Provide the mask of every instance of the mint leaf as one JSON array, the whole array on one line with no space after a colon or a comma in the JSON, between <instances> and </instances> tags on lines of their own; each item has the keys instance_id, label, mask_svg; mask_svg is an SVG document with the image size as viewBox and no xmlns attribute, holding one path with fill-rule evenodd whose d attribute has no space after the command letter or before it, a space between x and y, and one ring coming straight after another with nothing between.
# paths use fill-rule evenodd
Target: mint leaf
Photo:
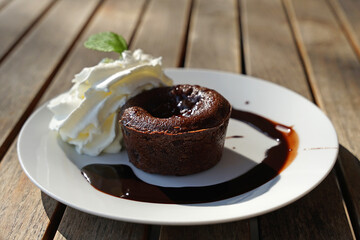
<instances>
[{"instance_id":1,"label":"mint leaf","mask_svg":"<svg viewBox=\"0 0 360 240\"><path fill-rule=\"evenodd\" d=\"M123 37L115 33L111 32L103 32L90 36L88 39L84 44L85 47L90 49L107 52L116 52L120 54L124 51L128 49L126 41Z\"/></svg>"}]
</instances>

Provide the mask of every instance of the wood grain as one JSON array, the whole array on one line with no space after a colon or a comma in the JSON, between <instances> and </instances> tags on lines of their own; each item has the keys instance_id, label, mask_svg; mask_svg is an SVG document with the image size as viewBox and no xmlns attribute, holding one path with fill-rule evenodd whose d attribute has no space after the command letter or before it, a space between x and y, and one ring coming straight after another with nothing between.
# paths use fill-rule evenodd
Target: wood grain
<instances>
[{"instance_id":1,"label":"wood grain","mask_svg":"<svg viewBox=\"0 0 360 240\"><path fill-rule=\"evenodd\" d=\"M189 37L186 58L186 67L197 68L206 68L216 70L230 71L239 73L241 70L240 44L238 14L238 6L235 0L218 1L214 0L196 0L194 3L192 17L190 27Z\"/></svg>"},{"instance_id":2,"label":"wood grain","mask_svg":"<svg viewBox=\"0 0 360 240\"><path fill-rule=\"evenodd\" d=\"M252 1L245 1L242 8L245 14L244 25L244 40L245 64L248 74L260 77L282 85L299 93L313 101L307 80L307 75L303 68L304 64L303 59L300 58L292 30L288 22L288 16L285 12L281 1ZM337 236L352 237L343 206L341 193L338 188L335 174L332 173L327 179L313 191L300 200L286 207L272 213L258 217L260 233L260 237L266 239L307 239L310 235L312 239L323 239L326 235L330 240L332 236ZM320 227L313 229L314 224L319 224ZM321 225L322 222L330 224ZM335 228L336 225L340 226Z\"/></svg>"},{"instance_id":3,"label":"wood grain","mask_svg":"<svg viewBox=\"0 0 360 240\"><path fill-rule=\"evenodd\" d=\"M190 5L190 0L152 0L149 4L148 8L144 15L141 23L135 36L132 49L140 48L154 56L162 56L163 67L175 67L179 66L183 48L184 40L187 28L187 22Z\"/></svg>"},{"instance_id":4,"label":"wood grain","mask_svg":"<svg viewBox=\"0 0 360 240\"><path fill-rule=\"evenodd\" d=\"M17 0L11 2L6 6L6 10L0 12L0 63L4 56L4 55L8 54L8 51L11 50L16 43L21 40L22 36L34 25L46 10L54 1L52 0L38 0L35 5L34 2L25 0Z\"/></svg>"}]
</instances>

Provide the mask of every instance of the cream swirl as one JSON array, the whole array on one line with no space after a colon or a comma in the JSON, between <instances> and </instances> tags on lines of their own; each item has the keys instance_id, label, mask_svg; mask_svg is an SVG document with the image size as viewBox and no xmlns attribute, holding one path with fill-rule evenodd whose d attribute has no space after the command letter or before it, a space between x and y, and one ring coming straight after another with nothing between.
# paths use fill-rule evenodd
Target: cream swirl
<instances>
[{"instance_id":1,"label":"cream swirl","mask_svg":"<svg viewBox=\"0 0 360 240\"><path fill-rule=\"evenodd\" d=\"M113 153L120 151L122 135L119 129L117 114L119 110L125 103L130 98L145 90L151 89L155 87L172 85L172 81L163 72L161 66L161 58L153 58L152 56L145 54L140 50L135 50L134 52L126 51L122 53L122 58L114 61L102 61L98 65L83 69L72 81L74 84L70 90L49 101L48 107L54 115L49 124L49 128L58 132L62 140L70 144L74 145L78 153L96 156L102 152Z\"/></svg>"}]
</instances>

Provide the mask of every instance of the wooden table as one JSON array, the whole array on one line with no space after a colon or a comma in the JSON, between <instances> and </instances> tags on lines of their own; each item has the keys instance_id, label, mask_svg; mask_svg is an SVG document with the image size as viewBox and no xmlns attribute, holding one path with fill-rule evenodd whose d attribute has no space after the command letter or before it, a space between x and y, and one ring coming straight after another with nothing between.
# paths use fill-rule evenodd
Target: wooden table
<instances>
[{"instance_id":1,"label":"wooden table","mask_svg":"<svg viewBox=\"0 0 360 240\"><path fill-rule=\"evenodd\" d=\"M360 1L344 0L134 0L36 0L0 0L0 224L0 239L241 239L353 239L360 236L360 15ZM95 52L84 48L82 44L91 34L105 31L113 31L124 36L132 49L141 48L155 56L163 56L163 67L205 68L245 74L265 79L284 86L302 95L319 106L332 121L337 131L340 144L339 157L333 170L317 188L296 202L271 213L242 221L202 226L161 226L137 224L106 219L81 212L56 201L40 191L26 176L20 166L16 150L17 136L24 122L36 108L58 94L70 88L72 76L86 66L95 65L102 58L110 55Z\"/></svg>"}]
</instances>

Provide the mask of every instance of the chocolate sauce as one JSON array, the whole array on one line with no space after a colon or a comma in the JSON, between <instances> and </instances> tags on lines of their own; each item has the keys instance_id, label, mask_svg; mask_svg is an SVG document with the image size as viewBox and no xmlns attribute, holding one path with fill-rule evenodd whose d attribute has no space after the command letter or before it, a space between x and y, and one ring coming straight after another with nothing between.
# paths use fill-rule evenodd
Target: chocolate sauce
<instances>
[{"instance_id":1,"label":"chocolate sauce","mask_svg":"<svg viewBox=\"0 0 360 240\"><path fill-rule=\"evenodd\" d=\"M249 171L233 179L219 184L201 187L185 187L177 188L156 186L144 182L135 176L131 168L125 165L116 165L94 164L86 166L81 170L88 182L95 188L103 192L120 198L138 201L156 203L172 203L181 204L204 203L222 200L237 196L252 190L266 183L275 177L292 162L296 155L298 146L298 138L296 132L290 127L286 126L252 113L233 109L231 117L244 122L257 129L271 138L277 140L279 144L269 149L264 160ZM282 131L278 129L285 129L288 131Z\"/></svg>"}]
</instances>

